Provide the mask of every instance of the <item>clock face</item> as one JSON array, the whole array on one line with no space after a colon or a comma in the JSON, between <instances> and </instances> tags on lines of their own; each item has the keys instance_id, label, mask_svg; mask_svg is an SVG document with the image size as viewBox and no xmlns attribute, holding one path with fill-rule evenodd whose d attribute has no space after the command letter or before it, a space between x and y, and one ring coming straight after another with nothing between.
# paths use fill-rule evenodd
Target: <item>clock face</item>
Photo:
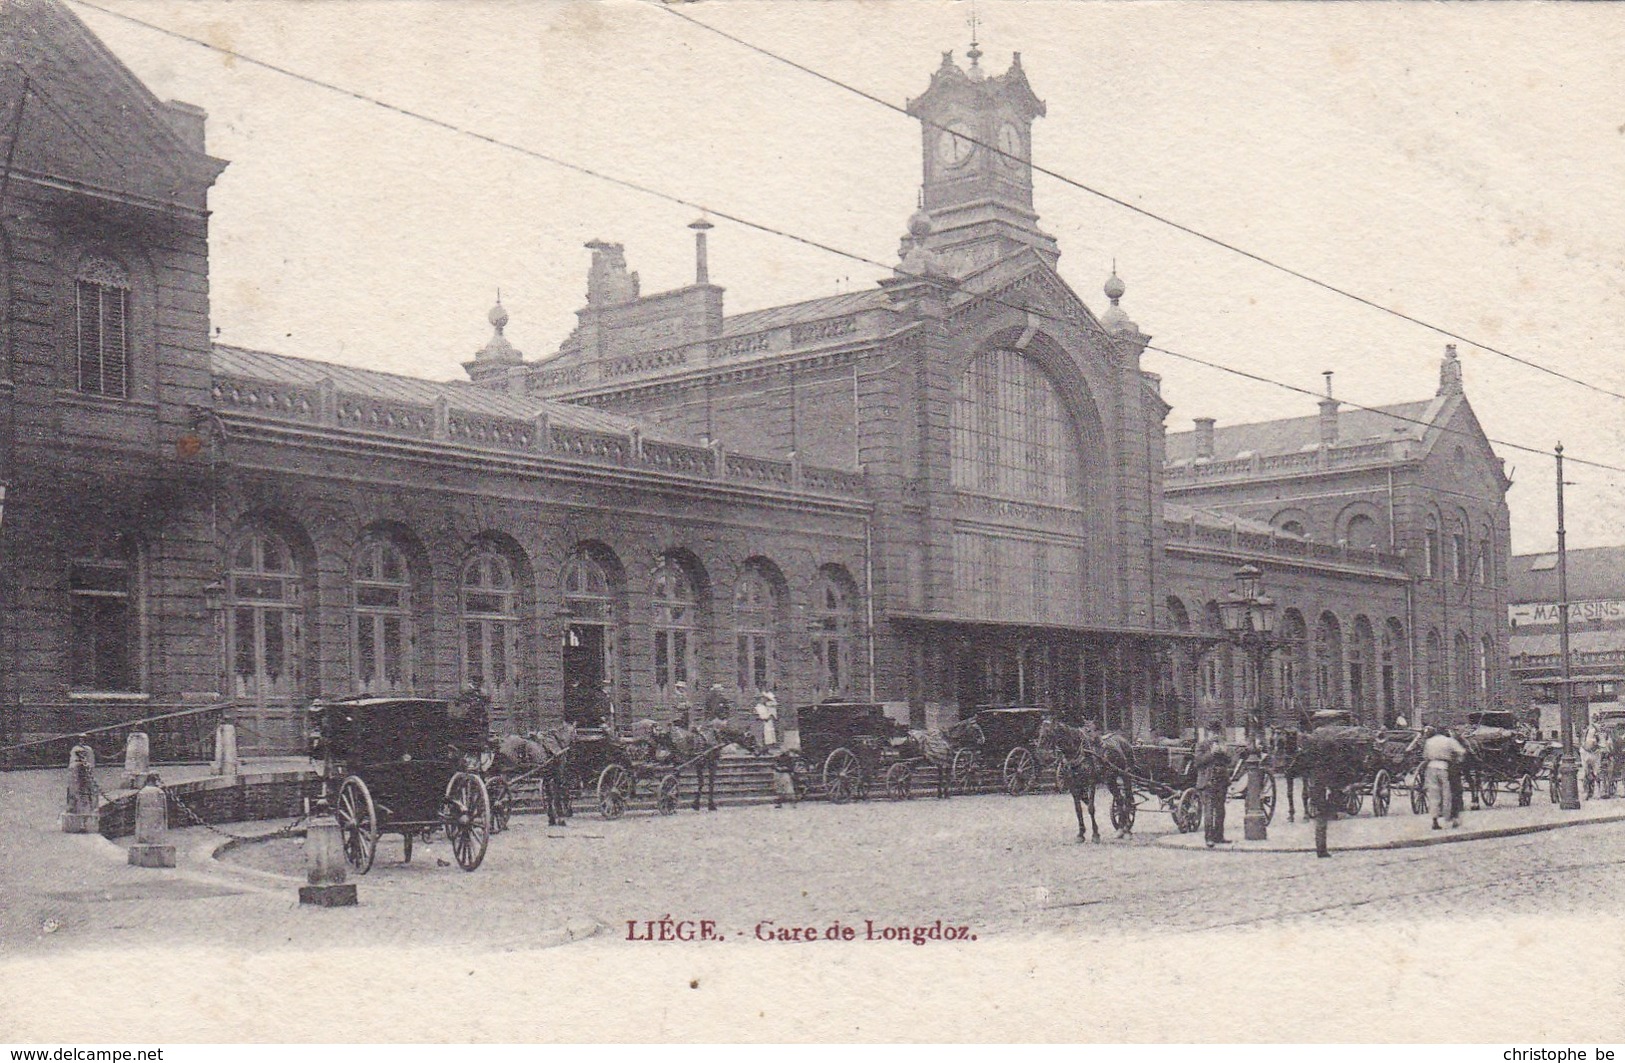
<instances>
[{"instance_id":1,"label":"clock face","mask_svg":"<svg viewBox=\"0 0 1625 1063\"><path fill-rule=\"evenodd\" d=\"M1024 148L1019 130L1013 124L1005 124L1000 129L998 141L998 146L1002 153L1001 160L1008 168L1018 168L1024 163Z\"/></svg>"},{"instance_id":2,"label":"clock face","mask_svg":"<svg viewBox=\"0 0 1625 1063\"><path fill-rule=\"evenodd\" d=\"M938 161L949 167L959 167L969 161L973 154L976 146L963 125L955 123L940 131L937 142L936 149Z\"/></svg>"}]
</instances>

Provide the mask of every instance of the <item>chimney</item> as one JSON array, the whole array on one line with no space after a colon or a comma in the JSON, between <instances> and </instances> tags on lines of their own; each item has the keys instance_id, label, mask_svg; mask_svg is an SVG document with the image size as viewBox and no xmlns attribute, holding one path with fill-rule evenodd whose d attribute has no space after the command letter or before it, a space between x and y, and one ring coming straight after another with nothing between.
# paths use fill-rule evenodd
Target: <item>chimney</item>
<instances>
[{"instance_id":1,"label":"chimney","mask_svg":"<svg viewBox=\"0 0 1625 1063\"><path fill-rule=\"evenodd\" d=\"M1196 446L1196 457L1200 459L1212 459L1215 454L1215 419L1210 417L1194 418Z\"/></svg>"},{"instance_id":2,"label":"chimney","mask_svg":"<svg viewBox=\"0 0 1625 1063\"><path fill-rule=\"evenodd\" d=\"M695 285L709 285L707 243L707 231L715 227L710 223L703 218L689 224L689 228L695 231L695 254L696 268Z\"/></svg>"},{"instance_id":3,"label":"chimney","mask_svg":"<svg viewBox=\"0 0 1625 1063\"><path fill-rule=\"evenodd\" d=\"M1339 403L1332 397L1332 371L1322 371L1326 384L1325 396L1319 403L1320 413L1319 418L1320 440L1322 446L1331 446L1339 440L1338 417Z\"/></svg>"}]
</instances>

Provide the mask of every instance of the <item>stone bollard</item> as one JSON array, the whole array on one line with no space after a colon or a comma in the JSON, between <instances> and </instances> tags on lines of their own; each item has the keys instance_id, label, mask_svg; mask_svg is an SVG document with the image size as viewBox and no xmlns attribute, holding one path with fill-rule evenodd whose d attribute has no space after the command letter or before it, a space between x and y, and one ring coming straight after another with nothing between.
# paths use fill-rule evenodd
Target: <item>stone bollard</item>
<instances>
[{"instance_id":1,"label":"stone bollard","mask_svg":"<svg viewBox=\"0 0 1625 1063\"><path fill-rule=\"evenodd\" d=\"M213 766L213 775L233 778L240 773L240 763L238 755L234 724L224 723L217 726L215 741L215 750Z\"/></svg>"},{"instance_id":2,"label":"stone bollard","mask_svg":"<svg viewBox=\"0 0 1625 1063\"><path fill-rule=\"evenodd\" d=\"M168 828L167 797L154 775L137 793L136 840L128 852L128 862L131 866L172 868L176 866L176 848L165 841Z\"/></svg>"},{"instance_id":3,"label":"stone bollard","mask_svg":"<svg viewBox=\"0 0 1625 1063\"><path fill-rule=\"evenodd\" d=\"M92 771L95 765L94 750L82 741L70 750L66 795L66 809L60 816L60 829L66 833L95 833L99 831L99 800Z\"/></svg>"},{"instance_id":4,"label":"stone bollard","mask_svg":"<svg viewBox=\"0 0 1625 1063\"><path fill-rule=\"evenodd\" d=\"M305 858L308 885L299 887L299 903L327 907L353 906L357 904L356 884L347 882L346 863L342 848L342 836L336 819L322 801L308 822L305 841Z\"/></svg>"},{"instance_id":5,"label":"stone bollard","mask_svg":"<svg viewBox=\"0 0 1625 1063\"><path fill-rule=\"evenodd\" d=\"M128 736L125 753L123 787L127 789L138 789L145 785L150 770L149 755L149 737L145 732L135 731Z\"/></svg>"}]
</instances>

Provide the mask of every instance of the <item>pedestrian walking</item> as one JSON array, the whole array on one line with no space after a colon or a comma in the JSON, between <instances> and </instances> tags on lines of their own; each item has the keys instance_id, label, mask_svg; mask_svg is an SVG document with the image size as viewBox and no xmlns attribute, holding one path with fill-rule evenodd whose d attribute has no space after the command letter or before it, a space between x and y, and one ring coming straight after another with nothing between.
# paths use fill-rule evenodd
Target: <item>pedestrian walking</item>
<instances>
[{"instance_id":1,"label":"pedestrian walking","mask_svg":"<svg viewBox=\"0 0 1625 1063\"><path fill-rule=\"evenodd\" d=\"M1459 764L1465 758L1466 748L1451 735L1428 726L1423 747L1425 770L1425 788L1429 806L1433 813L1431 829L1441 829L1440 815L1446 816L1453 828L1460 827L1460 808L1450 786L1450 769L1452 764Z\"/></svg>"},{"instance_id":2,"label":"pedestrian walking","mask_svg":"<svg viewBox=\"0 0 1625 1063\"><path fill-rule=\"evenodd\" d=\"M1231 766L1229 755L1219 736L1217 724L1209 724L1207 736L1199 741L1195 752L1196 788L1201 798L1206 845L1210 848L1230 842L1224 837L1225 813Z\"/></svg>"},{"instance_id":3,"label":"pedestrian walking","mask_svg":"<svg viewBox=\"0 0 1625 1063\"><path fill-rule=\"evenodd\" d=\"M1341 792L1343 767L1338 761L1343 754L1338 741L1340 734L1346 731L1347 713L1335 710L1319 710L1313 716L1314 729L1302 738L1303 760L1306 764L1308 792L1305 803L1314 806L1316 858L1329 858L1329 823L1334 814L1334 796Z\"/></svg>"},{"instance_id":4,"label":"pedestrian walking","mask_svg":"<svg viewBox=\"0 0 1625 1063\"><path fill-rule=\"evenodd\" d=\"M793 750L781 749L773 760L773 782L774 808L780 808L788 801L794 806L798 801L798 794L794 777L796 754Z\"/></svg>"}]
</instances>

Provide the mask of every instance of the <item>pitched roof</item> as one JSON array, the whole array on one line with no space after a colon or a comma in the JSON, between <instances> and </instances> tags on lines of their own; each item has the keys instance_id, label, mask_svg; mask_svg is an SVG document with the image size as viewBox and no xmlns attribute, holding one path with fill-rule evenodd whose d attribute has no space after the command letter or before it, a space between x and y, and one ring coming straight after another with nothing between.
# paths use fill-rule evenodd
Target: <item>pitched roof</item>
<instances>
[{"instance_id":1,"label":"pitched roof","mask_svg":"<svg viewBox=\"0 0 1625 1063\"><path fill-rule=\"evenodd\" d=\"M1625 546L1603 547L1567 550L1567 565L1569 600L1625 599ZM1511 556L1508 561L1509 601L1513 603L1559 601L1555 552Z\"/></svg>"},{"instance_id":2,"label":"pitched roof","mask_svg":"<svg viewBox=\"0 0 1625 1063\"><path fill-rule=\"evenodd\" d=\"M889 298L884 290L875 288L828 296L729 316L723 320L723 335L737 335L879 308L889 305Z\"/></svg>"},{"instance_id":3,"label":"pitched roof","mask_svg":"<svg viewBox=\"0 0 1625 1063\"><path fill-rule=\"evenodd\" d=\"M337 390L392 401L431 404L443 396L450 405L465 411L509 418L530 419L545 411L553 424L621 434L641 425L635 420L576 405L528 396L517 396L461 381L434 381L333 363L219 344L212 347L212 368L214 373L314 387L329 379ZM658 432L643 431L645 438L666 438Z\"/></svg>"},{"instance_id":4,"label":"pitched roof","mask_svg":"<svg viewBox=\"0 0 1625 1063\"><path fill-rule=\"evenodd\" d=\"M1303 537L1275 527L1266 522L1217 509L1192 506L1169 501L1163 504L1164 520L1184 523L1193 521L1198 525L1227 530L1234 527L1242 531L1270 535L1283 539L1298 539Z\"/></svg>"},{"instance_id":5,"label":"pitched roof","mask_svg":"<svg viewBox=\"0 0 1625 1063\"><path fill-rule=\"evenodd\" d=\"M1311 416L1216 427L1214 437L1214 460L1222 460L1250 452L1265 455L1293 453L1320 443L1319 414ZM1426 430L1425 423L1435 400L1386 405L1374 409L1344 408L1338 413L1338 441L1343 444L1392 439L1420 439ZM1195 431L1168 434L1166 438L1168 461L1190 460L1196 454Z\"/></svg>"}]
</instances>

